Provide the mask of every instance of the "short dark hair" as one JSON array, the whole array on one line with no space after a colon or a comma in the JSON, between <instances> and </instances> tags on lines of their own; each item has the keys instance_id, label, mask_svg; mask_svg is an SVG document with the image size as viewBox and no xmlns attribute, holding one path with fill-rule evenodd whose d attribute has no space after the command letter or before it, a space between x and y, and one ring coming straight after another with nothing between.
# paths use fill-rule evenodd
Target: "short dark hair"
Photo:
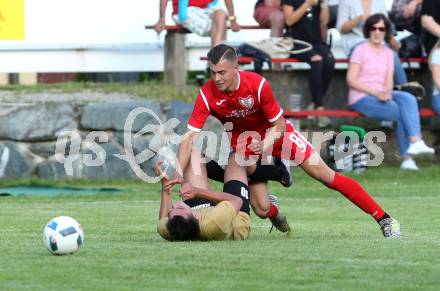
<instances>
[{"instance_id":1,"label":"short dark hair","mask_svg":"<svg viewBox=\"0 0 440 291\"><path fill-rule=\"evenodd\" d=\"M198 221L193 215L185 219L183 216L175 216L167 221L166 227L173 241L189 241L200 240L200 229Z\"/></svg>"},{"instance_id":2,"label":"short dark hair","mask_svg":"<svg viewBox=\"0 0 440 291\"><path fill-rule=\"evenodd\" d=\"M370 36L370 31L373 26L382 20L384 22L385 26L385 40L390 42L391 38L391 24L387 17L384 14L380 13L376 13L367 18L363 27L363 33L365 38L368 39Z\"/></svg>"},{"instance_id":3,"label":"short dark hair","mask_svg":"<svg viewBox=\"0 0 440 291\"><path fill-rule=\"evenodd\" d=\"M215 65L219 63L222 59L225 59L232 63L236 62L237 60L237 55L235 50L233 47L223 44L219 44L211 49L208 53L207 55L209 62L210 62Z\"/></svg>"}]
</instances>

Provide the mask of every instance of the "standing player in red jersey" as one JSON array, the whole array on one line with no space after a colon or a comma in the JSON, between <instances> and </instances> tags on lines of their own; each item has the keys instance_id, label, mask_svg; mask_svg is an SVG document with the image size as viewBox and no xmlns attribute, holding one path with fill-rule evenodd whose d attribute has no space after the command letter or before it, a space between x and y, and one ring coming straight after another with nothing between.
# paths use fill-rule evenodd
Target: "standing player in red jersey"
<instances>
[{"instance_id":1,"label":"standing player in red jersey","mask_svg":"<svg viewBox=\"0 0 440 291\"><path fill-rule=\"evenodd\" d=\"M177 182L189 163L193 141L201 130L208 116L212 115L220 120L229 134L232 150L225 171L223 191L227 193L247 195L249 189L247 177L258 160L264 160L268 156L272 156L293 161L303 169L308 175L326 186L339 192L365 212L372 216L378 223L385 237L400 237L400 226L398 221L388 215L356 181L333 171L325 163L309 142L295 130L292 124L284 119L282 110L275 99L269 84L264 78L257 74L250 72L239 72L236 52L232 47L222 44L211 49L208 53L208 57L212 79L202 87L197 97L193 112L188 122L188 130L181 144L177 155L178 169L175 180ZM251 200L255 193L252 191ZM268 201L266 196L263 200Z\"/></svg>"}]
</instances>

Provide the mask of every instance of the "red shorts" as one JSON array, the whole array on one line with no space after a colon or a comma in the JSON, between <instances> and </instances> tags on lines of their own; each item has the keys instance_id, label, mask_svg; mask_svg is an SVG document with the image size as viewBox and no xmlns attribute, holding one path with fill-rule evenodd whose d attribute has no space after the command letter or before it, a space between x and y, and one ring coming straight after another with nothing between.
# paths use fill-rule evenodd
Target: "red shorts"
<instances>
[{"instance_id":1,"label":"red shorts","mask_svg":"<svg viewBox=\"0 0 440 291\"><path fill-rule=\"evenodd\" d=\"M245 135L239 137L236 143L232 145L233 149L231 153L234 152L239 153L240 156L247 158L251 157L255 158L259 158L263 160L268 160L266 156L271 156L293 161L296 165L300 165L309 158L315 151L314 147L309 143L305 137L295 130L293 124L285 118L286 126L284 136L280 138L273 144L272 149L267 149L263 155L256 153L249 149L249 144L254 140L261 140L261 135L254 131L246 132Z\"/></svg>"},{"instance_id":2,"label":"red shorts","mask_svg":"<svg viewBox=\"0 0 440 291\"><path fill-rule=\"evenodd\" d=\"M274 144L272 154L273 156L292 161L297 165L304 163L315 151L314 147L309 143L305 137L295 130L293 125L290 121L286 120L286 129L283 138L281 138Z\"/></svg>"},{"instance_id":3,"label":"red shorts","mask_svg":"<svg viewBox=\"0 0 440 291\"><path fill-rule=\"evenodd\" d=\"M277 13L281 13L283 12L279 9L281 8L274 7L270 7L263 5L259 5L255 10L254 14L254 18L261 27L267 28L271 28L270 17L271 14L275 12Z\"/></svg>"}]
</instances>

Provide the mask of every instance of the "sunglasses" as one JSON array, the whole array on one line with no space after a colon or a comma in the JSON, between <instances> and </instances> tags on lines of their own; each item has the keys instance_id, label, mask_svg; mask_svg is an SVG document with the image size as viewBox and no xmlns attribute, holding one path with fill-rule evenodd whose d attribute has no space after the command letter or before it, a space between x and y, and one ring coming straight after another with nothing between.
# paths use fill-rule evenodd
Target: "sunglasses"
<instances>
[{"instance_id":1,"label":"sunglasses","mask_svg":"<svg viewBox=\"0 0 440 291\"><path fill-rule=\"evenodd\" d=\"M369 28L369 31L372 32L377 31L377 30L381 32L385 32L386 31L386 27L379 27L373 26Z\"/></svg>"}]
</instances>

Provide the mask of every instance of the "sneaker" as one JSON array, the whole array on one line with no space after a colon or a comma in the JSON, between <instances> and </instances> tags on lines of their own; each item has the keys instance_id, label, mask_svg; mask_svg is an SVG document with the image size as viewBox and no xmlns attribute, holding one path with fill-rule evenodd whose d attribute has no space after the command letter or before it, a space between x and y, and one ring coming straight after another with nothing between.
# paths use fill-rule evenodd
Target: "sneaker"
<instances>
[{"instance_id":1,"label":"sneaker","mask_svg":"<svg viewBox=\"0 0 440 291\"><path fill-rule=\"evenodd\" d=\"M278 198L274 195L269 194L269 201L275 205L277 206L279 212L275 218L271 218L272 226L270 230L271 233L274 227L278 230L282 232L286 233L290 232L291 229L287 221L287 219L285 215L281 213L279 206L279 202Z\"/></svg>"},{"instance_id":2,"label":"sneaker","mask_svg":"<svg viewBox=\"0 0 440 291\"><path fill-rule=\"evenodd\" d=\"M285 187L290 187L293 183L293 177L291 173L291 169L289 161L284 159L278 158L274 158L274 165L282 174L282 180L279 182Z\"/></svg>"},{"instance_id":3,"label":"sneaker","mask_svg":"<svg viewBox=\"0 0 440 291\"><path fill-rule=\"evenodd\" d=\"M388 129L392 129L393 127L393 122L391 121L386 120L382 120L380 123L380 126L383 128Z\"/></svg>"},{"instance_id":4,"label":"sneaker","mask_svg":"<svg viewBox=\"0 0 440 291\"><path fill-rule=\"evenodd\" d=\"M432 148L426 145L426 144L423 140L419 140L419 141L410 144L410 145L407 151L408 154L413 155L427 155L427 154L431 155L435 153L435 150Z\"/></svg>"},{"instance_id":5,"label":"sneaker","mask_svg":"<svg viewBox=\"0 0 440 291\"><path fill-rule=\"evenodd\" d=\"M393 218L391 217L379 221L379 224L385 238L397 238L401 237L400 226L399 222Z\"/></svg>"},{"instance_id":6,"label":"sneaker","mask_svg":"<svg viewBox=\"0 0 440 291\"><path fill-rule=\"evenodd\" d=\"M306 110L315 110L315 107L313 102L309 104L306 108ZM316 116L308 116L307 119L311 120L316 121Z\"/></svg>"},{"instance_id":7,"label":"sneaker","mask_svg":"<svg viewBox=\"0 0 440 291\"><path fill-rule=\"evenodd\" d=\"M414 170L412 171L420 170L413 159L405 159L401 164L400 168L404 170Z\"/></svg>"},{"instance_id":8,"label":"sneaker","mask_svg":"<svg viewBox=\"0 0 440 291\"><path fill-rule=\"evenodd\" d=\"M331 119L327 116L318 116L317 119L319 128L320 127L326 127L330 125L331 125ZM325 108L319 108L321 109L316 109L319 110L325 110Z\"/></svg>"},{"instance_id":9,"label":"sneaker","mask_svg":"<svg viewBox=\"0 0 440 291\"><path fill-rule=\"evenodd\" d=\"M331 119L329 117L325 116L319 116L318 119L318 126L322 128L322 127L326 127L330 125L331 125Z\"/></svg>"}]
</instances>

